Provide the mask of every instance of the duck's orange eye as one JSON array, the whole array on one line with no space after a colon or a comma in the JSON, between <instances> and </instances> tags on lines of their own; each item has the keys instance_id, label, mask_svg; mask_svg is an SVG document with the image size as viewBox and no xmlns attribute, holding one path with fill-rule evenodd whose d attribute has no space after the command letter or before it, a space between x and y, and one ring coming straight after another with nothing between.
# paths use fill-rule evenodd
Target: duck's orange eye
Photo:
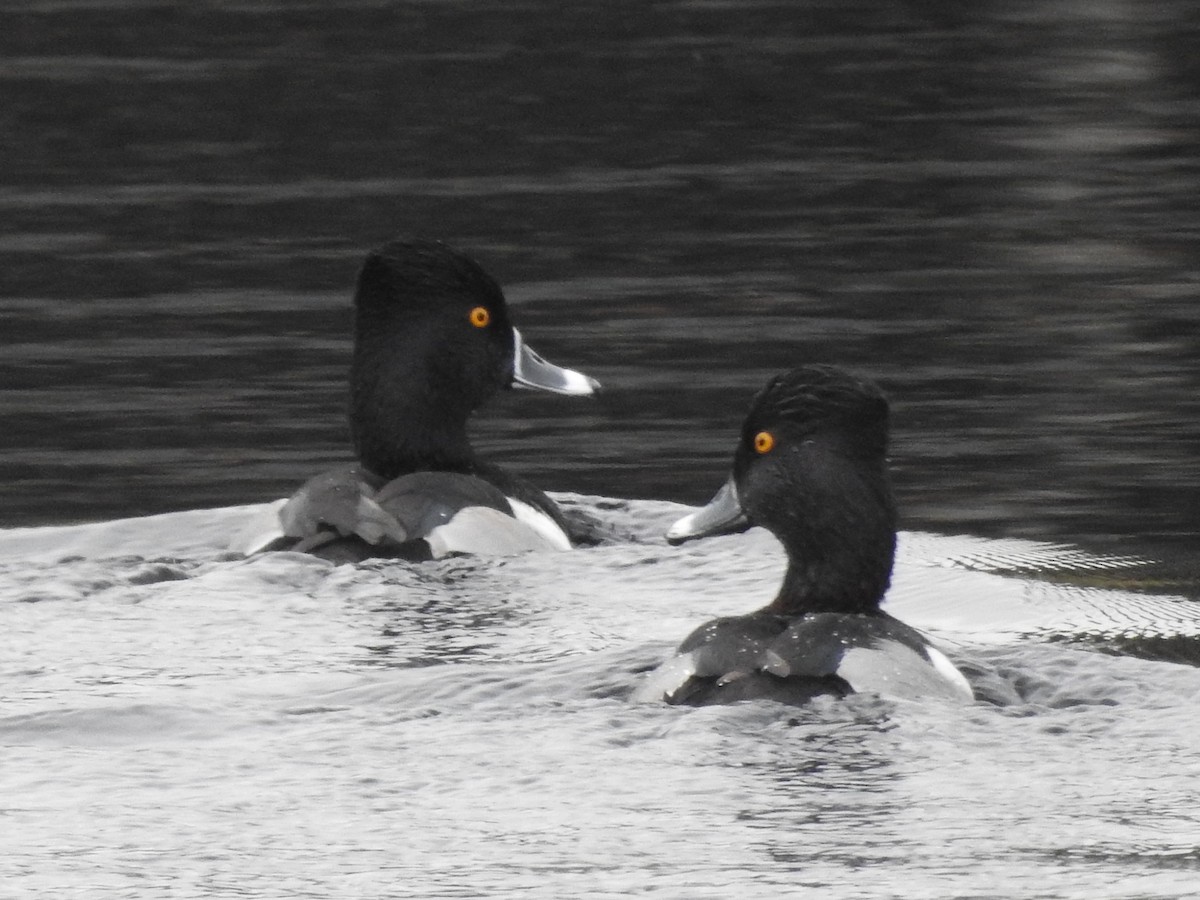
<instances>
[{"instance_id":1,"label":"duck's orange eye","mask_svg":"<svg viewBox=\"0 0 1200 900\"><path fill-rule=\"evenodd\" d=\"M469 320L472 325L478 328L486 327L490 323L491 315L488 309L482 306L477 306L472 309L469 314Z\"/></svg>"},{"instance_id":2,"label":"duck's orange eye","mask_svg":"<svg viewBox=\"0 0 1200 900\"><path fill-rule=\"evenodd\" d=\"M775 445L775 439L769 431L761 431L754 436L753 445L756 452L760 454L765 454L772 450Z\"/></svg>"}]
</instances>

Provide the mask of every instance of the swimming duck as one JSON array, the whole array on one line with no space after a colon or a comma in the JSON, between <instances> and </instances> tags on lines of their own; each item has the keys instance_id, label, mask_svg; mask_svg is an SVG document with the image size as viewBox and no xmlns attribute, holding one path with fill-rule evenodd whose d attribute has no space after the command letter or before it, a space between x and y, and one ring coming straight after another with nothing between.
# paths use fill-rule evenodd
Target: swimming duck
<instances>
[{"instance_id":1,"label":"swimming duck","mask_svg":"<svg viewBox=\"0 0 1200 900\"><path fill-rule=\"evenodd\" d=\"M862 690L905 697L934 695L969 700L974 696L966 678L920 632L879 609L891 577L896 541L896 510L887 470L888 402L877 385L832 366L809 365L778 375L757 394L743 425L729 479L707 506L678 520L666 534L672 544L760 525L776 535L787 553L787 570L777 596L769 605L751 614L719 618L697 628L678 648L677 655L655 670L637 691L637 699L692 705L722 704L747 699L770 699L798 705L820 695L844 695Z\"/></svg>"},{"instance_id":2,"label":"swimming duck","mask_svg":"<svg viewBox=\"0 0 1200 900\"><path fill-rule=\"evenodd\" d=\"M571 544L561 510L544 492L476 456L467 437L467 418L501 388L513 386L569 395L593 395L600 387L595 378L550 364L531 349L511 323L501 288L473 259L439 242L401 239L369 252L357 280L349 418L357 462L314 476L281 506L267 510L265 522L252 523L233 546L246 554L273 548L304 551L342 562L376 556L427 559L463 552L502 555L529 549L569 549Z\"/></svg>"}]
</instances>

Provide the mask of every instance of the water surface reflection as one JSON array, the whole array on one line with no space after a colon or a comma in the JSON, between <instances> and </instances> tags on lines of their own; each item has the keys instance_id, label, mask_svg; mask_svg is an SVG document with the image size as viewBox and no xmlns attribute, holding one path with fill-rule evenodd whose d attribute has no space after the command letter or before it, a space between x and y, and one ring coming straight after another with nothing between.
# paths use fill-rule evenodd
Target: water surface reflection
<instances>
[{"instance_id":1,"label":"water surface reflection","mask_svg":"<svg viewBox=\"0 0 1200 900\"><path fill-rule=\"evenodd\" d=\"M772 372L800 361L833 361L873 372L896 400L896 473L908 527L1187 551L1200 533L1197 217L1198 23L1189 2L891 4L584 3L567 13L547 5L329 3L313 6L259 2L186 10L140 3L68 4L28 0L0 11L4 185L0 193L0 313L6 350L0 359L0 448L9 524L87 519L272 498L347 450L343 412L350 284L365 249L398 232L443 237L477 254L510 290L521 326L547 355L595 373L611 388L595 405L508 396L480 417L478 444L553 489L701 501L722 478L733 432L751 393Z\"/></svg>"}]
</instances>

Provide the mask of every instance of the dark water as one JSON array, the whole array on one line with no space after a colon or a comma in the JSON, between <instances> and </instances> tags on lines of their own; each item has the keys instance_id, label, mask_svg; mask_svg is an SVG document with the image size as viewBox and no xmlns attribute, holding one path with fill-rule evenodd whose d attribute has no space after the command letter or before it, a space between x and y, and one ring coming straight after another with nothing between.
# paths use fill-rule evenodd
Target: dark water
<instances>
[{"instance_id":1,"label":"dark water","mask_svg":"<svg viewBox=\"0 0 1200 900\"><path fill-rule=\"evenodd\" d=\"M773 372L808 359L842 363L874 374L895 399L895 469L909 528L1068 540L1187 556L1200 534L1200 323L1198 14L1190 1L1144 3L553 3L243 2L204 4L30 1L0 9L0 449L7 524L78 521L274 498L347 449L343 411L350 285L365 249L398 233L443 238L472 252L505 284L525 335L547 356L601 377L609 392L595 404L513 395L482 413L475 430L480 448L552 489L699 502L720 482L736 424L752 392Z\"/></svg>"}]
</instances>

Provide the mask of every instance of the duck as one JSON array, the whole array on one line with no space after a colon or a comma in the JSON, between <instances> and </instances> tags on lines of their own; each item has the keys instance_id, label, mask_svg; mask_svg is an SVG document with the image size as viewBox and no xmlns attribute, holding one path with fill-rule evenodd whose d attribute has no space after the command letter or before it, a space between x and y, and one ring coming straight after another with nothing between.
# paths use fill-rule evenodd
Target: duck
<instances>
[{"instance_id":1,"label":"duck","mask_svg":"<svg viewBox=\"0 0 1200 900\"><path fill-rule=\"evenodd\" d=\"M538 549L566 550L572 547L568 525L558 505L538 487L476 456L466 431L470 415L502 389L516 387L570 396L594 396L601 386L595 378L550 363L534 351L512 324L502 288L472 257L439 241L399 238L370 251L359 270L354 298L354 344L350 374L349 422L355 461L312 476L289 499L270 505L235 538L230 549L248 555L274 550L299 551L343 563L377 557L428 560L457 554L508 555Z\"/></svg>"},{"instance_id":2,"label":"duck","mask_svg":"<svg viewBox=\"0 0 1200 900\"><path fill-rule=\"evenodd\" d=\"M760 526L772 533L786 551L786 572L774 600L755 612L718 618L695 629L679 646L675 655L649 674L635 692L637 700L692 706L718 705L750 700L770 700L800 706L818 697L867 692L906 699L937 697L969 703L975 696L965 676L922 633L880 609L891 579L896 545L897 510L888 472L889 403L873 381L829 365L805 365L775 376L756 395L743 424L728 478L706 506L679 519L665 533L671 545Z\"/></svg>"}]
</instances>

